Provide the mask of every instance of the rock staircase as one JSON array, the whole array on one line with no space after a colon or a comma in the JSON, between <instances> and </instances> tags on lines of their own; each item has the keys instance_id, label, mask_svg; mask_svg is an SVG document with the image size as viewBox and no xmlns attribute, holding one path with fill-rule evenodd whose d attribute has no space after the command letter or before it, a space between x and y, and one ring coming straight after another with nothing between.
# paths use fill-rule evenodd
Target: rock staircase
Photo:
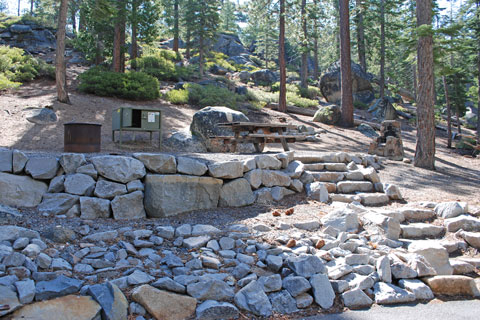
<instances>
[{"instance_id":1,"label":"rock staircase","mask_svg":"<svg viewBox=\"0 0 480 320\"><path fill-rule=\"evenodd\" d=\"M378 175L375 169L381 168L377 157L373 156L358 156L340 152L341 153L331 153L315 156L295 156L295 160L302 162L305 170L300 179L304 184L315 182L319 182L323 184L329 193L329 197L332 201L336 201L349 203L356 201L368 206L371 205L385 205L391 200L401 200L401 196L396 187L382 184ZM390 196L385 192L388 187L396 190L390 190Z\"/></svg>"}]
</instances>

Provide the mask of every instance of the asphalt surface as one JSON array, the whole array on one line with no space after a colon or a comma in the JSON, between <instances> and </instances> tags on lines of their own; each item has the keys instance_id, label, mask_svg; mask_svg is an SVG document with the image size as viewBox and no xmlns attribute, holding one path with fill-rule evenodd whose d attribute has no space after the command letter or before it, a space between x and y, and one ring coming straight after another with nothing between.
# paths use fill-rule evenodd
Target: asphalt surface
<instances>
[{"instance_id":1,"label":"asphalt surface","mask_svg":"<svg viewBox=\"0 0 480 320\"><path fill-rule=\"evenodd\" d=\"M337 314L332 314L303 318L306 320L413 320L476 320L480 320L480 300L449 301L445 302L439 300L435 300L427 304L419 304L396 306L375 306L367 310L361 310L349 311Z\"/></svg>"}]
</instances>

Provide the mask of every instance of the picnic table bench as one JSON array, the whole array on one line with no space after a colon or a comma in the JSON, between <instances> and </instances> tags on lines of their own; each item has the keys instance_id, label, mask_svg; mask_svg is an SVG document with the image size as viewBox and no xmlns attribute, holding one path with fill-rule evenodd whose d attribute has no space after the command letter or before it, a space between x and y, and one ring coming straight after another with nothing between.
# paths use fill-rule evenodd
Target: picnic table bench
<instances>
[{"instance_id":1,"label":"picnic table bench","mask_svg":"<svg viewBox=\"0 0 480 320\"><path fill-rule=\"evenodd\" d=\"M209 138L220 140L226 145L231 145L232 152L235 152L238 143L253 143L255 150L259 153L263 151L266 144L269 143L281 143L284 150L289 151L288 143L291 142L293 143L300 140L305 140L305 135L290 135L286 134L287 129L292 128L296 128L296 126L282 123L265 123L243 122L230 122L228 123L220 123L216 125L219 127L223 127L230 128L234 134L233 136L212 136Z\"/></svg>"}]
</instances>

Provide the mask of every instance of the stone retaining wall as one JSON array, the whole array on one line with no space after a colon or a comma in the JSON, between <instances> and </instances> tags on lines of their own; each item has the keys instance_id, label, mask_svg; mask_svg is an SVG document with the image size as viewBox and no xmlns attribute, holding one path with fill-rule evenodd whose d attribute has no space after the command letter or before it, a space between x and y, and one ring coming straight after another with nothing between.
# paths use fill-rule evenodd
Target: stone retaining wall
<instances>
[{"instance_id":1,"label":"stone retaining wall","mask_svg":"<svg viewBox=\"0 0 480 320\"><path fill-rule=\"evenodd\" d=\"M136 153L131 156L107 155L87 157L83 154L66 153L59 156L30 157L18 150L0 149L0 204L16 207L36 207L44 215L64 215L68 217L79 216L86 219L104 218L127 219L170 216L194 210L246 206L254 203L265 204L281 200L285 196L301 192L305 189L311 198L324 202L331 200L348 202L357 201L367 204L382 204L402 196L384 191L374 167L378 166L374 156L354 156L344 153L331 153L320 156L300 157L296 160L293 151L271 155L261 154L247 159L219 162L166 154Z\"/></svg>"}]
</instances>

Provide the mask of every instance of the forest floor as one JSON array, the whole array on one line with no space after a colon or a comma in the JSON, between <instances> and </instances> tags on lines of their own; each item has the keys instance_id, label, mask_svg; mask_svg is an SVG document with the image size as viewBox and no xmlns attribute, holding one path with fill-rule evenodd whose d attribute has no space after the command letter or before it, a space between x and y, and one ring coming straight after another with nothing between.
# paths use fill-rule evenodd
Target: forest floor
<instances>
[{"instance_id":1,"label":"forest floor","mask_svg":"<svg viewBox=\"0 0 480 320\"><path fill-rule=\"evenodd\" d=\"M173 105L161 99L147 102L135 102L112 98L100 97L82 93L76 90L77 85L76 76L85 69L80 67L69 67L68 72L69 86L71 105L55 102L56 92L55 81L39 80L28 83L16 90L0 93L0 147L13 148L26 151L59 153L63 151L63 124L73 121L102 123L102 153L127 153L143 151L154 152L159 150L156 142L151 144L147 133L137 133L134 141L132 133L126 133L122 147L116 142L112 142L111 115L114 109L124 106L138 106L161 109L163 120L163 137L168 138L173 132L188 130L193 115L199 108L188 105ZM460 154L454 149L447 149L446 132L437 130L436 145L436 170L432 171L416 168L411 164L383 159L384 168L379 172L382 182L395 183L400 187L407 202L432 201L436 202L454 200L466 201L473 205L480 206L480 157L475 158ZM320 142L299 142L291 145L291 149L299 153L330 152L340 151L366 153L371 140L354 128L341 128L311 121L311 117L292 114L286 114L265 108L261 110L244 108L245 112L251 121L266 122L274 122L285 121L294 125L303 124L322 131ZM56 113L59 121L46 125L39 125L26 121L26 114L30 108L41 108L49 105ZM402 120L402 135L406 158L413 159L415 151L416 128L406 120ZM202 157L222 157L228 159L243 155L224 153L226 154L203 154ZM283 152L280 144L267 145L265 152ZM163 88L171 87L172 83L162 83ZM365 116L365 111L358 111L357 116ZM177 150L161 150L173 153Z\"/></svg>"}]
</instances>

